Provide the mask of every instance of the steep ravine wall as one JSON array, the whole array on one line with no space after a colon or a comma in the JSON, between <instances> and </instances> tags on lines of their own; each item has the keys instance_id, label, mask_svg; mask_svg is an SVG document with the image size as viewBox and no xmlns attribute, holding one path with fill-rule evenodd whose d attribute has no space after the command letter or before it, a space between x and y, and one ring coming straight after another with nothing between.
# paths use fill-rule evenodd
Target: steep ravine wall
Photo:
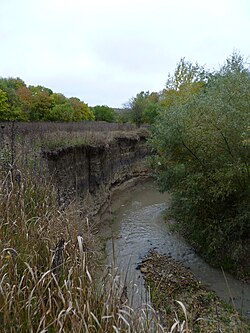
<instances>
[{"instance_id":1,"label":"steep ravine wall","mask_svg":"<svg viewBox=\"0 0 250 333\"><path fill-rule=\"evenodd\" d=\"M110 143L99 145L86 145L74 147L69 147L62 149L48 152L44 155L47 160L49 172L53 177L58 189L58 197L61 203L76 199L81 200L86 215L93 216L105 209L109 200L112 189L123 183L127 180L137 177L147 176L147 169L145 163L145 159L148 154L148 150L146 144L146 137L142 135L131 137L120 137L114 138Z\"/></svg>"}]
</instances>

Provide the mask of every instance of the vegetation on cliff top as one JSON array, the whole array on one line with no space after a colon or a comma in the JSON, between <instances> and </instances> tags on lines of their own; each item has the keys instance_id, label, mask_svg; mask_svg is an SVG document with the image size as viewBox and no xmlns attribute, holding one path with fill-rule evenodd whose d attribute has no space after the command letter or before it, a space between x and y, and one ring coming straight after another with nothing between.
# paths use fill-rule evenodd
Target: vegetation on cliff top
<instances>
[{"instance_id":1,"label":"vegetation on cliff top","mask_svg":"<svg viewBox=\"0 0 250 333\"><path fill-rule=\"evenodd\" d=\"M0 138L2 142L2 148L0 152L0 155L4 155L7 146L13 144L14 140L19 147L22 146L22 151L26 158L28 155L36 150L38 152L52 150L63 149L68 147L72 147L86 145L101 145L108 144L117 137L132 138L137 139L141 136L148 137L150 132L145 128L137 129L133 124L124 124L100 122L72 122L68 123L62 122L20 122L12 121L10 122L0 122Z\"/></svg>"}]
</instances>

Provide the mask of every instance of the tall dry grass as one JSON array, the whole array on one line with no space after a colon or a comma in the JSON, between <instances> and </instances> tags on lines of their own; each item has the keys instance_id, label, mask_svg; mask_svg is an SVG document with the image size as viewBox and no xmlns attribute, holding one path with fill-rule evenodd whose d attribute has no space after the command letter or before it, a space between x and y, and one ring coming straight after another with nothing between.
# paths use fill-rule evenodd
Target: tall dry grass
<instances>
[{"instance_id":1,"label":"tall dry grass","mask_svg":"<svg viewBox=\"0 0 250 333\"><path fill-rule=\"evenodd\" d=\"M8 143L9 147L13 146L13 141L21 147L22 147L22 157L26 157L32 153L34 156L34 152L38 153L42 151L58 149L87 144L95 145L108 143L116 137L129 137L138 138L139 135L148 135L148 131L146 127L138 129L133 124L124 124L87 121L71 123L53 122L32 122L26 123L13 121L11 122L0 122L0 148L2 142Z\"/></svg>"},{"instance_id":2,"label":"tall dry grass","mask_svg":"<svg viewBox=\"0 0 250 333\"><path fill-rule=\"evenodd\" d=\"M139 310L133 310L128 303L121 302L122 287L116 275L108 273L101 275L98 267L98 249L95 228L82 214L80 205L76 201L71 203L65 210L58 207L57 191L43 169L44 165L40 161L35 148L17 139L14 125L7 139L1 142L0 168L0 332L44 332L157 332L167 332L161 325L156 313L149 305L142 306ZM171 332L187 332L186 326L177 321L172 328Z\"/></svg>"}]
</instances>

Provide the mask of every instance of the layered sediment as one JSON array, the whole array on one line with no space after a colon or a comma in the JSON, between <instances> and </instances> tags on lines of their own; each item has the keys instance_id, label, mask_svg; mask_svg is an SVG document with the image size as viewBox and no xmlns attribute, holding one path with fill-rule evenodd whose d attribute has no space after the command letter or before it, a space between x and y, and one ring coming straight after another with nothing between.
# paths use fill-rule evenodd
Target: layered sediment
<instances>
[{"instance_id":1,"label":"layered sediment","mask_svg":"<svg viewBox=\"0 0 250 333\"><path fill-rule=\"evenodd\" d=\"M61 204L69 202L75 199L83 201L83 205L87 215L93 216L104 210L110 199L111 192L113 188L118 186L128 180L134 178L147 175L147 168L144 162L149 152L146 143L146 134L130 136L120 136L105 144L91 145L86 145L63 148L47 152L44 154L47 161L49 171L58 189L58 197Z\"/></svg>"}]
</instances>

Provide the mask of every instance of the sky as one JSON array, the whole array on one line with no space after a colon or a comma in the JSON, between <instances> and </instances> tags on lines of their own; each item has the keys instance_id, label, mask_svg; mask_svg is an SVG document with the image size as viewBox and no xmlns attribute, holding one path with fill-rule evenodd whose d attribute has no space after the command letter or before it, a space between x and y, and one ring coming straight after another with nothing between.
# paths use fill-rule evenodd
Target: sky
<instances>
[{"instance_id":1,"label":"sky","mask_svg":"<svg viewBox=\"0 0 250 333\"><path fill-rule=\"evenodd\" d=\"M42 85L68 97L77 97L91 106L98 105L107 105L111 107L121 107L132 97L142 91L159 91L164 88L168 74L172 74L178 62L183 58L194 63L197 62L209 69L218 69L235 50L246 58L250 57L250 0L0 0L0 77L20 77L28 85Z\"/></svg>"}]
</instances>

